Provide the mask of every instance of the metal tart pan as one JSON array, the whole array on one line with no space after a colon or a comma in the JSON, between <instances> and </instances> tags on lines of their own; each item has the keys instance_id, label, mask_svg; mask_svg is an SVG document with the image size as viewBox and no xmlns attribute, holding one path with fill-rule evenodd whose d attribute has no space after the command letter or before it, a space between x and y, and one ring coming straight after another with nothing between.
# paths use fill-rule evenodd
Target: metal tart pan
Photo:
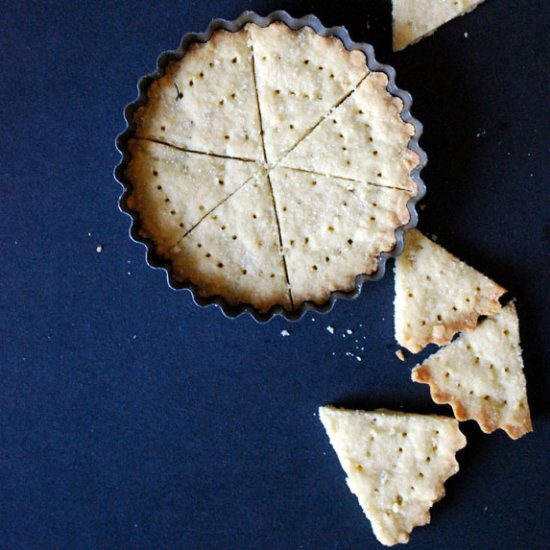
<instances>
[{"instance_id":1,"label":"metal tart pan","mask_svg":"<svg viewBox=\"0 0 550 550\"><path fill-rule=\"evenodd\" d=\"M217 306L227 318L234 318L245 313L249 314L258 322L263 323L278 315L292 321L300 320L307 311L326 313L332 310L337 300L358 298L364 282L380 280L384 275L388 258L399 256L403 250L403 236L405 231L416 226L418 222L416 204L426 194L426 187L419 174L427 163L427 156L419 144L423 128L421 123L411 115L412 96L395 85L395 70L389 65L380 63L376 60L373 47L367 43L353 42L345 26L325 27L315 15L308 15L297 19L280 10L263 17L251 11L246 11L233 21L213 19L204 33L188 33L184 35L177 50L162 52L158 58L156 71L140 79L138 83L138 97L124 108L127 127L116 139L116 146L122 157L114 172L115 179L123 186L123 192L119 199L119 209L131 218L129 234L132 240L145 246L147 264L152 268L165 270L169 287L175 290L185 289L191 292L195 304L202 307ZM175 280L170 262L161 258L156 253L153 241L139 234L139 214L128 207L127 200L132 192L132 184L124 175L130 159L127 142L135 134L136 126L134 120L134 112L147 101L147 91L152 82L162 77L169 62L181 59L185 54L190 44L197 42L207 42L215 31L222 29L231 32L237 32L250 22L264 28L274 22L284 22L290 29L297 30L307 26L323 37L338 37L348 51L358 50L364 52L369 70L386 73L389 81L387 89L390 94L401 99L403 108L400 114L402 120L414 125L415 133L407 147L419 155L419 163L410 174L417 186L417 193L406 204L411 217L407 224L396 229L396 244L392 251L379 254L377 271L371 274L358 274L352 291L333 291L328 301L321 305L308 301L292 312L279 306L274 306L266 312L261 312L249 305L230 305L222 296L202 297L194 283Z\"/></svg>"}]
</instances>

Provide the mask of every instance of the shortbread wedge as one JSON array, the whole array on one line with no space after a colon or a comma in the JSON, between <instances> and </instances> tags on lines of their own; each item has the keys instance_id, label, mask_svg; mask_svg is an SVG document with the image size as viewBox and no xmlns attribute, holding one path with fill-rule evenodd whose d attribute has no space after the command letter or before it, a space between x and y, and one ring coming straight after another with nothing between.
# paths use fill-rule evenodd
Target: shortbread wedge
<instances>
[{"instance_id":1,"label":"shortbread wedge","mask_svg":"<svg viewBox=\"0 0 550 550\"><path fill-rule=\"evenodd\" d=\"M408 542L409 535L414 527L430 523L430 507L445 495L444 482L460 470L454 455L466 445L466 439L460 431L456 420L445 417L403 413L380 409L370 412L347 410L328 406L319 408L319 415L346 475L349 488L356 495L365 514L370 521L375 535L380 542L387 546Z\"/></svg>"},{"instance_id":2,"label":"shortbread wedge","mask_svg":"<svg viewBox=\"0 0 550 550\"><path fill-rule=\"evenodd\" d=\"M477 7L484 0L392 0L393 38L393 51L399 51L434 33L437 28L449 21L457 17L465 14Z\"/></svg>"},{"instance_id":3,"label":"shortbread wedge","mask_svg":"<svg viewBox=\"0 0 550 550\"><path fill-rule=\"evenodd\" d=\"M393 250L396 241L395 230L409 221L407 205L410 195L404 191L327 177L280 167L269 172L279 217L283 246L295 307L308 300L324 304L333 290L348 291L354 289L356 276L361 273L371 274L378 269L378 256L380 252Z\"/></svg>"},{"instance_id":4,"label":"shortbread wedge","mask_svg":"<svg viewBox=\"0 0 550 550\"><path fill-rule=\"evenodd\" d=\"M128 207L140 213L140 231L142 235L153 240L159 255L166 257L169 250L211 210L235 191L249 179L257 169L255 163L215 158L200 154L182 152L169 146L142 139L132 139L128 146L131 156L125 175L133 182L133 188L127 202Z\"/></svg>"},{"instance_id":5,"label":"shortbread wedge","mask_svg":"<svg viewBox=\"0 0 550 550\"><path fill-rule=\"evenodd\" d=\"M368 73L365 56L361 51L347 51L338 38L318 36L309 26L293 31L283 23L278 22L262 28L250 23L248 29L254 54L254 62L259 105L262 119L267 159L268 163L275 163L299 141L337 104L353 90Z\"/></svg>"},{"instance_id":6,"label":"shortbread wedge","mask_svg":"<svg viewBox=\"0 0 550 550\"><path fill-rule=\"evenodd\" d=\"M231 157L264 161L261 128L257 106L251 52L248 43L248 33L244 30L234 33L218 29L207 43L193 43L182 59L168 64L165 75L158 80L153 81L148 90L148 99L146 104L139 108L134 117L137 125L136 136L163 141L185 149Z\"/></svg>"},{"instance_id":7,"label":"shortbread wedge","mask_svg":"<svg viewBox=\"0 0 550 550\"><path fill-rule=\"evenodd\" d=\"M388 77L382 72L371 72L353 93L315 128L281 163L285 167L299 168L328 175L372 183L388 187L403 189L415 193L417 187L410 173L419 162L419 156L407 147L415 131L412 124L404 122L400 116L403 106L403 101L387 92Z\"/></svg>"},{"instance_id":8,"label":"shortbread wedge","mask_svg":"<svg viewBox=\"0 0 550 550\"><path fill-rule=\"evenodd\" d=\"M261 312L267 311L274 305L280 305L287 309L291 309L290 295L285 273L284 261L281 253L277 224L266 173L257 175L226 201L212 212L193 230L170 250L175 276L180 280L196 284L202 297L223 296L230 305L249 304Z\"/></svg>"},{"instance_id":9,"label":"shortbread wedge","mask_svg":"<svg viewBox=\"0 0 550 550\"><path fill-rule=\"evenodd\" d=\"M505 289L463 262L423 235L420 231L414 229L406 233L404 252L396 259L395 270L395 330L397 342L415 354L431 342L440 345L448 344L457 332L471 331L475 328L479 315L491 315L500 310L499 297L506 293Z\"/></svg>"},{"instance_id":10,"label":"shortbread wedge","mask_svg":"<svg viewBox=\"0 0 550 550\"><path fill-rule=\"evenodd\" d=\"M497 314L484 320L472 333L463 335L453 342L430 357L412 370L412 380L429 384L431 395L435 402L441 404L450 404L457 419L462 420L475 419L485 433L489 433L501 428L513 439L519 438L532 430L519 336L519 325L515 305L511 302Z\"/></svg>"}]
</instances>

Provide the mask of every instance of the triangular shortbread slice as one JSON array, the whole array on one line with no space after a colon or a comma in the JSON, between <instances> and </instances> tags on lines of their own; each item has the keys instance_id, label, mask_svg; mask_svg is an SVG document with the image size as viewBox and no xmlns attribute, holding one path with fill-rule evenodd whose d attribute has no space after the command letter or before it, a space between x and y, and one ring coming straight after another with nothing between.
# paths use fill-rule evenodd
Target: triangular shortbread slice
<instances>
[{"instance_id":1,"label":"triangular shortbread slice","mask_svg":"<svg viewBox=\"0 0 550 550\"><path fill-rule=\"evenodd\" d=\"M440 26L458 16L463 15L477 7L484 0L392 0L393 38L393 50L398 51L432 34Z\"/></svg>"},{"instance_id":2,"label":"triangular shortbread slice","mask_svg":"<svg viewBox=\"0 0 550 550\"><path fill-rule=\"evenodd\" d=\"M429 343L444 345L448 343L457 332L471 331L475 328L479 315L491 315L500 310L499 297L505 293L505 289L463 262L423 235L417 229L406 232L404 252L396 259L395 276L395 329L397 342L415 354Z\"/></svg>"},{"instance_id":3,"label":"triangular shortbread slice","mask_svg":"<svg viewBox=\"0 0 550 550\"><path fill-rule=\"evenodd\" d=\"M250 48L248 44L248 33L244 30L235 33L219 30L214 33L208 42L192 44L182 59L168 64L165 75L152 83L148 90L148 102L137 110L135 117L137 125L136 136L157 139L183 148L222 155L262 161L264 159Z\"/></svg>"},{"instance_id":4,"label":"triangular shortbread slice","mask_svg":"<svg viewBox=\"0 0 550 550\"><path fill-rule=\"evenodd\" d=\"M250 304L263 313L276 304L291 310L289 294L272 197L266 175L262 174L255 177L208 216L170 251L173 262L174 272L178 280L196 283L200 295L206 297L221 295L231 304Z\"/></svg>"},{"instance_id":5,"label":"triangular shortbread slice","mask_svg":"<svg viewBox=\"0 0 550 550\"><path fill-rule=\"evenodd\" d=\"M333 290L353 290L357 274L375 272L378 267L377 255L382 251L391 251L395 245L395 230L409 221L407 205L410 195L404 191L385 188L278 167L270 172L270 176L277 207L284 250L295 307L308 300L324 304Z\"/></svg>"},{"instance_id":6,"label":"triangular shortbread slice","mask_svg":"<svg viewBox=\"0 0 550 550\"><path fill-rule=\"evenodd\" d=\"M252 24L248 26L253 49L259 102L264 132L265 146L268 162L275 163L312 129L329 110L351 92L368 72L365 56L361 51L347 51L340 40L334 37L321 37L308 27L293 31L283 23L278 22L262 28Z\"/></svg>"},{"instance_id":7,"label":"triangular shortbread slice","mask_svg":"<svg viewBox=\"0 0 550 550\"><path fill-rule=\"evenodd\" d=\"M532 430L519 337L518 317L513 303L510 303L497 314L482 321L473 333L463 335L453 342L430 357L412 370L412 380L429 384L431 395L436 403L451 405L457 419L462 420L475 419L485 433L490 433L501 427L514 440Z\"/></svg>"},{"instance_id":8,"label":"triangular shortbread slice","mask_svg":"<svg viewBox=\"0 0 550 550\"><path fill-rule=\"evenodd\" d=\"M466 439L460 431L456 420L445 417L403 413L380 409L372 412L354 411L321 406L319 415L346 475L349 488L356 495L365 514L370 521L375 535L382 544L389 546L399 543L406 543L413 528L430 522L430 507L445 495L444 482L460 470L454 454L466 445Z\"/></svg>"},{"instance_id":9,"label":"triangular shortbread slice","mask_svg":"<svg viewBox=\"0 0 550 550\"><path fill-rule=\"evenodd\" d=\"M151 238L155 244L157 253L163 256L196 224L211 210L247 181L257 169L256 163L225 159L220 159L200 154L187 153L168 146L147 140L132 139L128 146L131 156L125 175L132 184L132 192L127 201L128 206L140 214L140 230L143 236Z\"/></svg>"},{"instance_id":10,"label":"triangular shortbread slice","mask_svg":"<svg viewBox=\"0 0 550 550\"><path fill-rule=\"evenodd\" d=\"M408 144L415 131L413 125L403 121L400 116L403 106L402 101L387 92L388 77L384 73L376 72L370 74L351 95L314 129L281 163L285 166L318 172L328 175L353 179L416 192L416 185L409 172L419 163L419 156L408 148Z\"/></svg>"}]
</instances>

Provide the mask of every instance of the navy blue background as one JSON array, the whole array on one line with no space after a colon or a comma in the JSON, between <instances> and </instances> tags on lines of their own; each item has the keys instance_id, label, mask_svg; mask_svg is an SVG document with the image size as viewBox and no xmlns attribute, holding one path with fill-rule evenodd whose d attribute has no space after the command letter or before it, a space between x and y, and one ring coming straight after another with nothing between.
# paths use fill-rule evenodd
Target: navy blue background
<instances>
[{"instance_id":1,"label":"navy blue background","mask_svg":"<svg viewBox=\"0 0 550 550\"><path fill-rule=\"evenodd\" d=\"M214 308L196 308L187 292L168 289L163 272L146 267L143 247L128 240L129 219L116 209L120 188L111 175L119 160L114 137L124 129L123 106L135 98L138 77L153 71L160 51L176 48L184 32L204 30L212 17L234 18L248 8L264 14L281 7L296 17L313 11L326 25L345 24L354 39L373 42L380 60L396 66L398 85L414 94L413 114L426 125L422 144L431 159L423 174L428 190L419 226L460 257L508 288L518 303L529 396L535 432L514 443L502 432L484 436L473 421L461 425L470 443L458 456L462 470L446 484L448 496L434 507L431 526L414 530L409 548L548 548L550 538L549 489L550 422L548 248L550 243L548 110L550 11L545 0L489 0L470 15L446 25L432 37L398 54L391 53L390 1L163 1L153 2L6 2L0 13L0 370L0 549L172 548L337 549L380 548L348 487L315 411L326 402L367 408L384 407L451 414L450 408L432 404L427 387L408 380L417 356L402 363L394 356L392 263L384 280L366 285L357 301L338 303L330 315L309 315L294 325L278 318L263 326L244 316L229 322Z\"/></svg>"}]
</instances>

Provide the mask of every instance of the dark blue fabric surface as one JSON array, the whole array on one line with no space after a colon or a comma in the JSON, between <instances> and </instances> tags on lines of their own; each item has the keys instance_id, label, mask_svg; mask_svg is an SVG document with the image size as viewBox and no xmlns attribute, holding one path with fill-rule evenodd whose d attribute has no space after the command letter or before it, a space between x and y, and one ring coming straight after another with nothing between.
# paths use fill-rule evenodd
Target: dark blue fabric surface
<instances>
[{"instance_id":1,"label":"dark blue fabric surface","mask_svg":"<svg viewBox=\"0 0 550 550\"><path fill-rule=\"evenodd\" d=\"M317 407L328 402L367 408L383 407L450 414L450 408L433 405L427 387L409 382L410 370L418 358L402 363L394 356L392 263L383 282L366 285L357 301L341 302L326 316L310 314L294 325L277 318L263 327L246 316L229 322L215 308L195 308L188 293L169 290L163 273L146 267L143 248L128 239L129 219L117 211L118 186L111 174L119 159L113 140L124 129L123 106L135 98L138 77L153 71L160 51L176 48L183 33L204 30L212 17L234 18L248 8L264 14L281 7L296 16L314 12L326 25L345 24L354 39L373 42L380 60L396 66L398 85L414 94L413 114L426 125L422 144L431 159L423 175L429 189L419 226L457 255L508 288L517 299L534 433L514 442L501 432L484 436L472 421L461 425L470 443L458 456L462 471L447 483L447 497L433 508L432 525L414 530L409 548L549 548L550 520L548 509L550 436L549 315L550 179L548 114L550 10L545 0L488 0L473 13L442 28L434 36L398 54L391 53L390 2L374 1L323 2L222 0L205 2L6 2L0 11L0 236L0 549L81 549L104 548L350 549L379 548L316 417Z\"/></svg>"}]
</instances>

